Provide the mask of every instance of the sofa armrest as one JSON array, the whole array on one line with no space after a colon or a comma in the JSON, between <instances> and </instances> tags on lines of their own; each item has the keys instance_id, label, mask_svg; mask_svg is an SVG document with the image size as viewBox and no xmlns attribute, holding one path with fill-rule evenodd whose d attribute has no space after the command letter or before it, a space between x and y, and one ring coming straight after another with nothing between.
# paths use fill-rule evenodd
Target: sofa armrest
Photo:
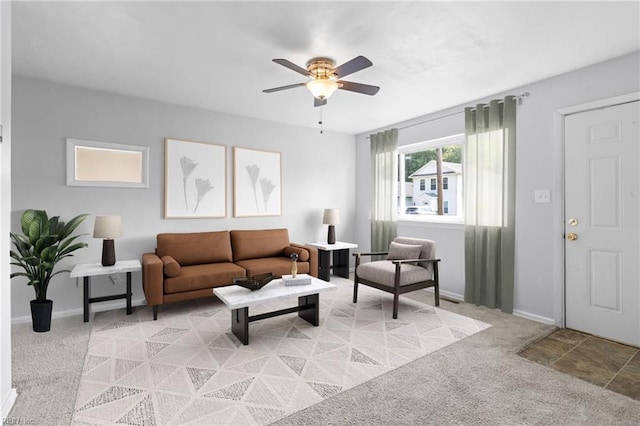
<instances>
[{"instance_id":1,"label":"sofa armrest","mask_svg":"<svg viewBox=\"0 0 640 426\"><path fill-rule=\"evenodd\" d=\"M145 296L147 305L154 306L162 304L164 291L163 286L164 275L163 274L163 261L154 253L145 253L142 257L142 277L143 289Z\"/></svg>"},{"instance_id":2,"label":"sofa armrest","mask_svg":"<svg viewBox=\"0 0 640 426\"><path fill-rule=\"evenodd\" d=\"M290 243L291 246L306 249L309 253L309 270L310 268L309 275L318 278L318 251L316 247L295 243Z\"/></svg>"}]
</instances>

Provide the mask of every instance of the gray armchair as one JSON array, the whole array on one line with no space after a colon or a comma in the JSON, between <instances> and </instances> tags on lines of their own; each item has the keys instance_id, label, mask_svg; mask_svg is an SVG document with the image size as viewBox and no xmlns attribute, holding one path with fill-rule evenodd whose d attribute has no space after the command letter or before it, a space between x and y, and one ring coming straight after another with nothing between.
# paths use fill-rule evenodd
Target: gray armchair
<instances>
[{"instance_id":1,"label":"gray armchair","mask_svg":"<svg viewBox=\"0 0 640 426\"><path fill-rule=\"evenodd\" d=\"M362 284L394 294L393 307L393 318L397 320L399 295L424 288L434 287L435 305L439 307L439 294L438 263L440 259L435 259L435 242L431 240L403 237L399 237L394 239L390 246L389 252L379 253L354 253L355 265L353 302L357 304L358 285ZM362 256L377 256L386 255L387 259L360 264Z\"/></svg>"}]
</instances>

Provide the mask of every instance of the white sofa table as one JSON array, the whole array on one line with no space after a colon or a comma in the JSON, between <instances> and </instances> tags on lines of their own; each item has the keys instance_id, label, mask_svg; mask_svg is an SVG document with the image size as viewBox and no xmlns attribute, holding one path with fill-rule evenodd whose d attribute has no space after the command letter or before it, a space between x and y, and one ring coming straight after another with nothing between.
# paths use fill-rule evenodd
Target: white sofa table
<instances>
[{"instance_id":1,"label":"white sofa table","mask_svg":"<svg viewBox=\"0 0 640 426\"><path fill-rule=\"evenodd\" d=\"M74 267L70 274L70 278L76 278L83 277L84 322L88 322L90 314L90 304L93 303L121 299L126 299L126 311L128 316L132 313L131 300L132 293L131 288L131 273L137 271L141 270L141 261L137 260L130 260L118 261L112 266L104 266L100 263L86 264L79 264ZM90 279L93 276L109 275L118 273L126 273L126 293L99 297L91 298Z\"/></svg>"},{"instance_id":2,"label":"white sofa table","mask_svg":"<svg viewBox=\"0 0 640 426\"><path fill-rule=\"evenodd\" d=\"M260 289L252 291L246 288L236 285L215 288L213 292L231 311L231 328L234 335L246 346L249 342L249 332L248 327L249 323L272 317L298 312L298 316L315 326L319 326L319 293L337 289L336 285L311 277L311 284L286 286L281 279L275 279ZM263 303L289 299L294 296L298 296L298 306L257 315L249 316L249 308ZM300 274L301 277L307 274Z\"/></svg>"}]
</instances>

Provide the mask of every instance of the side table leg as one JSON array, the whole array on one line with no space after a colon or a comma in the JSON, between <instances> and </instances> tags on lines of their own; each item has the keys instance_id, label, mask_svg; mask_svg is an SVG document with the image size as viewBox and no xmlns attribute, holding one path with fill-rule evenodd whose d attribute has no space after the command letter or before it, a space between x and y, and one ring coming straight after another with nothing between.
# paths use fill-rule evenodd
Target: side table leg
<instances>
[{"instance_id":1,"label":"side table leg","mask_svg":"<svg viewBox=\"0 0 640 426\"><path fill-rule=\"evenodd\" d=\"M298 305L303 306L312 303L313 307L309 309L299 311L298 316L303 319L315 326L319 326L319 293L299 297L298 300L299 301Z\"/></svg>"},{"instance_id":2,"label":"side table leg","mask_svg":"<svg viewBox=\"0 0 640 426\"><path fill-rule=\"evenodd\" d=\"M131 298L132 300L131 284L132 274L131 272L127 272L127 276L126 297L126 311L127 315L131 315L132 311L132 305Z\"/></svg>"},{"instance_id":3,"label":"side table leg","mask_svg":"<svg viewBox=\"0 0 640 426\"><path fill-rule=\"evenodd\" d=\"M85 276L84 278L83 276L83 288L84 310L83 308L84 316L84 322L88 322L89 321L90 309L89 301L90 297L90 278L89 276Z\"/></svg>"},{"instance_id":4,"label":"side table leg","mask_svg":"<svg viewBox=\"0 0 640 426\"><path fill-rule=\"evenodd\" d=\"M333 274L341 277L349 278L349 249L342 249L338 250L333 250Z\"/></svg>"},{"instance_id":5,"label":"side table leg","mask_svg":"<svg viewBox=\"0 0 640 426\"><path fill-rule=\"evenodd\" d=\"M319 268L318 275L320 279L325 281L330 282L331 264L331 253L332 252L318 249L318 254L319 260L318 258Z\"/></svg>"},{"instance_id":6,"label":"side table leg","mask_svg":"<svg viewBox=\"0 0 640 426\"><path fill-rule=\"evenodd\" d=\"M249 332L248 328L249 322L248 307L243 308L235 309L231 309L231 324L232 332L244 345L248 345L249 341Z\"/></svg>"}]
</instances>

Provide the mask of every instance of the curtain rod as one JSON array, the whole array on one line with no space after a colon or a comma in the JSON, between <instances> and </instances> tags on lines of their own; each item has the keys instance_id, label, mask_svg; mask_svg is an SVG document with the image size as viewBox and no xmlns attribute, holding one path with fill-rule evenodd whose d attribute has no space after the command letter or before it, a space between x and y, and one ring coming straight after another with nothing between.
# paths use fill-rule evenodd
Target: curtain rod
<instances>
[{"instance_id":1,"label":"curtain rod","mask_svg":"<svg viewBox=\"0 0 640 426\"><path fill-rule=\"evenodd\" d=\"M439 120L450 117L456 115L465 113L463 109L462 111L458 111L454 112L438 117L408 125L407 126L399 127L398 130L401 130L420 125ZM522 104L523 99L531 95L528 91L521 94L513 97L518 101L518 104ZM504 103L504 100L500 100L499 103ZM370 136L367 136L366 139L370 139Z\"/></svg>"}]
</instances>

